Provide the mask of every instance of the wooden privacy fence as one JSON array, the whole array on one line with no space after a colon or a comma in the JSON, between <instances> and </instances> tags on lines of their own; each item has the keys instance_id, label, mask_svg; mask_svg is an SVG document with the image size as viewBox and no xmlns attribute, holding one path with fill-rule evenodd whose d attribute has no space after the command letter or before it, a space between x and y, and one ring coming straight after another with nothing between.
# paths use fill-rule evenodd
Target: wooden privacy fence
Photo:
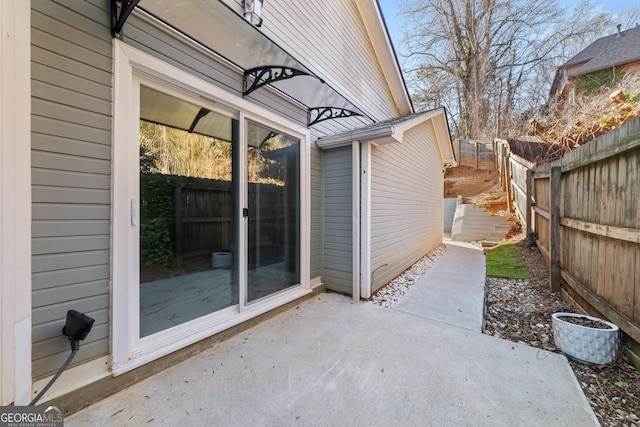
<instances>
[{"instance_id":1,"label":"wooden privacy fence","mask_svg":"<svg viewBox=\"0 0 640 427\"><path fill-rule=\"evenodd\" d=\"M456 154L460 164L476 168L477 169L494 169L495 165L494 151L492 141L487 142L467 140L456 140Z\"/></svg>"},{"instance_id":2,"label":"wooden privacy fence","mask_svg":"<svg viewBox=\"0 0 640 427\"><path fill-rule=\"evenodd\" d=\"M527 196L531 190L531 172L536 164L511 153L509 145L505 140L495 139L494 144L496 167L498 172L502 188L507 194L507 198L509 210L515 212L523 224L531 224L531 218L527 219L527 213L531 214L530 200ZM527 228L527 236L532 231Z\"/></svg>"},{"instance_id":3,"label":"wooden privacy fence","mask_svg":"<svg viewBox=\"0 0 640 427\"><path fill-rule=\"evenodd\" d=\"M537 236L538 246L550 266L550 285L553 291L560 290L562 281L566 284L566 291L575 300L615 323L636 342L640 342L640 197L638 175L640 164L640 116L583 146L566 153L561 160L535 167L530 163L509 152L507 142L497 141L495 145L498 156L502 155L505 167L500 169L502 179L509 191L510 202L530 235Z\"/></svg>"}]
</instances>

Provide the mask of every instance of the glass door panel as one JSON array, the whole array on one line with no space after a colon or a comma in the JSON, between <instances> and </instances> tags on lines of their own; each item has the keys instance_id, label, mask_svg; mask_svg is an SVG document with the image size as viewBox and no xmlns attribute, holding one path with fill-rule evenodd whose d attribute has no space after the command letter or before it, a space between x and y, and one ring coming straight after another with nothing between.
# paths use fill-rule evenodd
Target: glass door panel
<instances>
[{"instance_id":1,"label":"glass door panel","mask_svg":"<svg viewBox=\"0 0 640 427\"><path fill-rule=\"evenodd\" d=\"M238 146L238 121L234 119L148 87L140 86L140 225L140 338L234 305L238 303L238 249L237 217L238 195L234 164L234 151Z\"/></svg>"},{"instance_id":2,"label":"glass door panel","mask_svg":"<svg viewBox=\"0 0 640 427\"><path fill-rule=\"evenodd\" d=\"M249 122L247 126L248 208L248 250L247 299L249 303L300 283L300 175L299 170L300 144L299 140L260 125Z\"/></svg>"}]
</instances>

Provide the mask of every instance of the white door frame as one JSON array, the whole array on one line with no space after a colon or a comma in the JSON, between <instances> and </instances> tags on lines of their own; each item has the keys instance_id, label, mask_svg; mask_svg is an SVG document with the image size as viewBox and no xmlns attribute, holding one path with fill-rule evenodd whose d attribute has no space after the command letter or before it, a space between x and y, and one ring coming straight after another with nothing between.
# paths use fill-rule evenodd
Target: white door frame
<instances>
[{"instance_id":1,"label":"white door frame","mask_svg":"<svg viewBox=\"0 0 640 427\"><path fill-rule=\"evenodd\" d=\"M360 288L361 297L367 299L372 296L371 269L371 156L372 142L367 141L360 143L360 166L359 170L360 178L360 232L361 236L360 247L360 265L361 279Z\"/></svg>"},{"instance_id":2,"label":"white door frame","mask_svg":"<svg viewBox=\"0 0 640 427\"><path fill-rule=\"evenodd\" d=\"M113 191L112 321L111 328L111 375L119 375L296 299L311 292L309 259L310 255L310 160L310 130L305 126L287 119L268 109L226 91L120 41L115 39L114 48ZM246 119L280 130L300 140L301 228L300 232L301 252L300 256L301 284L297 286L246 306L230 307L147 337L138 338L139 312L138 259L135 253L138 247L136 217L131 207L137 203L138 194L137 181L138 160L139 96L135 87L139 78L159 82L194 99L214 100L238 112L241 120L240 131L242 136ZM246 239L246 228L241 234L240 239ZM246 200L246 187L242 193ZM247 162L241 158L241 165Z\"/></svg>"},{"instance_id":3,"label":"white door frame","mask_svg":"<svg viewBox=\"0 0 640 427\"><path fill-rule=\"evenodd\" d=\"M32 325L31 308L31 150L31 71L30 57L31 5L29 1L19 0L1 0L0 6L0 219L0 318L0 405L26 405L31 399L31 329Z\"/></svg>"}]
</instances>

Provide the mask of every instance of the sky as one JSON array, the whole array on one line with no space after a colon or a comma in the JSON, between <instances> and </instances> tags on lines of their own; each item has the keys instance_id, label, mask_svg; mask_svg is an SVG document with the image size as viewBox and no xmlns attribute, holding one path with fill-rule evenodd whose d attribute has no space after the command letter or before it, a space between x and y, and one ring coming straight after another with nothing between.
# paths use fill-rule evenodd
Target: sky
<instances>
[{"instance_id":1,"label":"sky","mask_svg":"<svg viewBox=\"0 0 640 427\"><path fill-rule=\"evenodd\" d=\"M397 51L400 42L402 25L401 21L396 17L397 13L396 5L399 0L378 0L393 43ZM601 8L615 13L634 7L640 7L640 0L601 0L596 2L600 5ZM573 7L581 0L559 0L559 2L569 7ZM612 29L612 33L616 30Z\"/></svg>"}]
</instances>

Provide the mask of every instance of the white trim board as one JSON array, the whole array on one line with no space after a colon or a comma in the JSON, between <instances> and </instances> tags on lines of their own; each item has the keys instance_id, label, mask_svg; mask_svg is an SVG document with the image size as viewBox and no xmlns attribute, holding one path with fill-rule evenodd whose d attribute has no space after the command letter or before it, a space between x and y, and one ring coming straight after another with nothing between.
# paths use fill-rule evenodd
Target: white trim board
<instances>
[{"instance_id":1,"label":"white trim board","mask_svg":"<svg viewBox=\"0 0 640 427\"><path fill-rule=\"evenodd\" d=\"M26 405L31 399L31 330L32 326L31 307L31 146L31 80L30 46L31 38L30 3L22 0L2 0L0 6L0 116L0 340L0 405Z\"/></svg>"}]
</instances>

